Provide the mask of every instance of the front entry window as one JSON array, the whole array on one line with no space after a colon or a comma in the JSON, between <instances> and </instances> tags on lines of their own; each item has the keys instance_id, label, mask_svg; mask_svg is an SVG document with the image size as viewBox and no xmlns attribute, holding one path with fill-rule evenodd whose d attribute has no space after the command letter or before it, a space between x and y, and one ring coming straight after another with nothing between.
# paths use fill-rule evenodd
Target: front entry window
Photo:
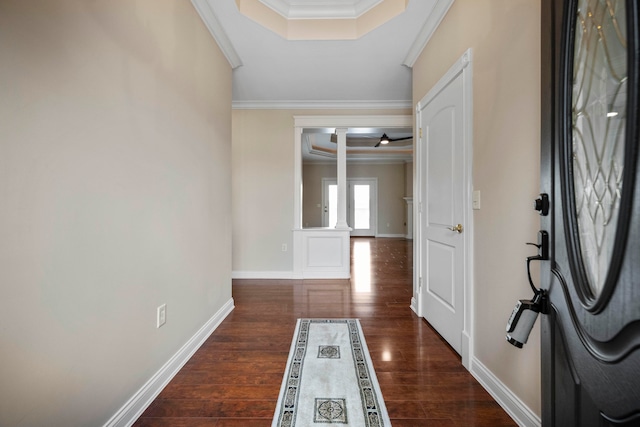
<instances>
[{"instance_id":1,"label":"front entry window","mask_svg":"<svg viewBox=\"0 0 640 427\"><path fill-rule=\"evenodd\" d=\"M579 0L575 21L572 96L572 157L573 193L577 223L578 244L582 267L588 284L583 291L596 298L600 295L605 283L614 247L622 192L625 139L628 70L627 63L626 16L625 0Z\"/></svg>"}]
</instances>

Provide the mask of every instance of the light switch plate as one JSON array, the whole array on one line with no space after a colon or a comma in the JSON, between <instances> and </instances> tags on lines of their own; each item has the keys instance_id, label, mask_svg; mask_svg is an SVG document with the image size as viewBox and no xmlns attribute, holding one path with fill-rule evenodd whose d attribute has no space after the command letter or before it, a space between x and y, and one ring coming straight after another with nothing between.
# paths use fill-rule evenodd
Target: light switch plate
<instances>
[{"instance_id":1,"label":"light switch plate","mask_svg":"<svg viewBox=\"0 0 640 427\"><path fill-rule=\"evenodd\" d=\"M476 210L480 210L481 206L481 195L480 190L474 190L473 192L472 205L473 209Z\"/></svg>"},{"instance_id":2,"label":"light switch plate","mask_svg":"<svg viewBox=\"0 0 640 427\"><path fill-rule=\"evenodd\" d=\"M159 328L166 323L166 304L162 304L161 306L157 307L157 328Z\"/></svg>"}]
</instances>

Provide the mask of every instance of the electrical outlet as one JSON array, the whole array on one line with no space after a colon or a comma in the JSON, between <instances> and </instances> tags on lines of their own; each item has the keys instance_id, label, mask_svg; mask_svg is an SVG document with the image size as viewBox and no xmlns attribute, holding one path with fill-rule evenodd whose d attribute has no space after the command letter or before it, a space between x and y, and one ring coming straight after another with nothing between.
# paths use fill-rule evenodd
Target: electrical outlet
<instances>
[{"instance_id":1,"label":"electrical outlet","mask_svg":"<svg viewBox=\"0 0 640 427\"><path fill-rule=\"evenodd\" d=\"M166 323L166 304L162 304L161 306L157 307L157 328L159 328Z\"/></svg>"},{"instance_id":2,"label":"electrical outlet","mask_svg":"<svg viewBox=\"0 0 640 427\"><path fill-rule=\"evenodd\" d=\"M287 250L287 244L283 243L282 246L282 252L287 252L288 248Z\"/></svg>"}]
</instances>

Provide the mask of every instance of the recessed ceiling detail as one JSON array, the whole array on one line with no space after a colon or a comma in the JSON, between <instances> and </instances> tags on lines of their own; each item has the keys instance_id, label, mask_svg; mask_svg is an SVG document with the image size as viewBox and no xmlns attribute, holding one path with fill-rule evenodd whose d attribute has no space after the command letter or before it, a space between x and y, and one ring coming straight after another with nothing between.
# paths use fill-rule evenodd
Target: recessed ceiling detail
<instances>
[{"instance_id":1,"label":"recessed ceiling detail","mask_svg":"<svg viewBox=\"0 0 640 427\"><path fill-rule=\"evenodd\" d=\"M235 0L238 10L243 14L261 25L288 40L354 40L387 22L394 17L405 11L409 0L345 0L341 1L333 0Z\"/></svg>"},{"instance_id":2,"label":"recessed ceiling detail","mask_svg":"<svg viewBox=\"0 0 640 427\"><path fill-rule=\"evenodd\" d=\"M413 154L413 130L409 128L349 128L346 137L346 155L347 161L394 162L411 162ZM303 161L307 163L324 162L331 160L335 161L337 154L336 136L333 129L319 128L310 129L304 128L302 135L302 153ZM388 133L393 142L386 145L378 144L381 135Z\"/></svg>"},{"instance_id":3,"label":"recessed ceiling detail","mask_svg":"<svg viewBox=\"0 0 640 427\"><path fill-rule=\"evenodd\" d=\"M382 2L384 0L280 0L260 0L261 2L288 19L355 19Z\"/></svg>"}]
</instances>

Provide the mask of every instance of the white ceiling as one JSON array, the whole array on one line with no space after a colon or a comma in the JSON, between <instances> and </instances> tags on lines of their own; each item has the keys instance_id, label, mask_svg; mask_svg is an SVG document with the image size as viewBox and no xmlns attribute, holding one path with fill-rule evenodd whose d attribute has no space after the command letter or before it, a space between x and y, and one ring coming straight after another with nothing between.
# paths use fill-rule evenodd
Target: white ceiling
<instances>
[{"instance_id":1,"label":"white ceiling","mask_svg":"<svg viewBox=\"0 0 640 427\"><path fill-rule=\"evenodd\" d=\"M233 75L233 108L412 108L411 66L453 1L449 0L409 0L405 11L356 40L322 41L287 40L240 13L235 0L191 0L234 68ZM259 0L266 6L278 5L295 13L315 13L318 17L329 10L338 11L337 4L348 5L354 10L375 6L379 1L372 0Z\"/></svg>"}]
</instances>

